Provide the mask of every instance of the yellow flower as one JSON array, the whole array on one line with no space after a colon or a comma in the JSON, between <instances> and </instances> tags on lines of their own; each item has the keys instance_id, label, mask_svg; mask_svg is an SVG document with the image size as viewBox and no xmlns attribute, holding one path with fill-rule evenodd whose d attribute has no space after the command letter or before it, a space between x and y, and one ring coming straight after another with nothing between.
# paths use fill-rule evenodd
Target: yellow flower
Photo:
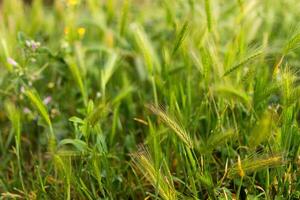
<instances>
[{"instance_id":1,"label":"yellow flower","mask_svg":"<svg viewBox=\"0 0 300 200\"><path fill-rule=\"evenodd\" d=\"M240 177L244 177L245 175L245 173L242 167L242 165L241 160L239 155L238 157L238 168Z\"/></svg>"},{"instance_id":2,"label":"yellow flower","mask_svg":"<svg viewBox=\"0 0 300 200\"><path fill-rule=\"evenodd\" d=\"M79 0L67 0L67 5L70 6L74 6L79 4Z\"/></svg>"},{"instance_id":3,"label":"yellow flower","mask_svg":"<svg viewBox=\"0 0 300 200\"><path fill-rule=\"evenodd\" d=\"M79 38L83 38L84 34L85 36L86 29L82 27L80 27L77 29L78 35L81 37Z\"/></svg>"}]
</instances>

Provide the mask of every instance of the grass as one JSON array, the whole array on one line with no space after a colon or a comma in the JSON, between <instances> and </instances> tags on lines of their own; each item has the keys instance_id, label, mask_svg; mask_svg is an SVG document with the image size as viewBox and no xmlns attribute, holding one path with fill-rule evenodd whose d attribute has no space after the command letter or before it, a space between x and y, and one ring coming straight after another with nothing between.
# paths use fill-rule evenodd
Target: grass
<instances>
[{"instance_id":1,"label":"grass","mask_svg":"<svg viewBox=\"0 0 300 200\"><path fill-rule=\"evenodd\" d=\"M278 1L270 0L173 0L152 1L146 0L56 0L45 3L41 0L33 0L31 4L18 0L3 0L0 7L0 199L225 199L300 199L299 152L300 138L299 120L300 108L299 61L300 32L298 23L300 19L299 10L300 3L295 0Z\"/></svg>"}]
</instances>

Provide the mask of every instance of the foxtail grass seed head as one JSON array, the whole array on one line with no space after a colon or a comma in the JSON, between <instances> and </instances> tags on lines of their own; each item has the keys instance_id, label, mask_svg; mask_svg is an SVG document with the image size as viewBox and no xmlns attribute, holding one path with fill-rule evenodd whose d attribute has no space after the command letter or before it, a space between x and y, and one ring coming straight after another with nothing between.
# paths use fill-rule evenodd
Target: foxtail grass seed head
<instances>
[{"instance_id":1,"label":"foxtail grass seed head","mask_svg":"<svg viewBox=\"0 0 300 200\"><path fill-rule=\"evenodd\" d=\"M173 119L166 113L162 107L157 107L153 105L149 104L151 105L146 105L146 106L149 110L160 118L165 124L166 125L173 130L182 141L190 148L194 147L193 146L193 143L187 131L181 126Z\"/></svg>"},{"instance_id":2,"label":"foxtail grass seed head","mask_svg":"<svg viewBox=\"0 0 300 200\"><path fill-rule=\"evenodd\" d=\"M132 154L133 161L134 167L142 172L146 179L150 182L153 187L158 189L159 195L165 200L173 200L177 199L176 191L173 184L173 181L169 179L169 177L164 174L163 173L161 169L155 169L152 159L149 152L148 151L145 147L140 147L140 150L136 153Z\"/></svg>"}]
</instances>

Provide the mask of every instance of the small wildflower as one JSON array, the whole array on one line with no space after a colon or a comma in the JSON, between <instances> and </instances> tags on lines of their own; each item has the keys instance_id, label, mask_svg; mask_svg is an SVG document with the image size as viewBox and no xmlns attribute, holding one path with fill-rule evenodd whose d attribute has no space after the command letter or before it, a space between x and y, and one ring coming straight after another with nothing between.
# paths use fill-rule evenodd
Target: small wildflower
<instances>
[{"instance_id":1,"label":"small wildflower","mask_svg":"<svg viewBox=\"0 0 300 200\"><path fill-rule=\"evenodd\" d=\"M67 0L67 5L70 6L75 6L79 4L79 0Z\"/></svg>"},{"instance_id":2,"label":"small wildflower","mask_svg":"<svg viewBox=\"0 0 300 200\"><path fill-rule=\"evenodd\" d=\"M70 46L68 42L64 40L64 41L61 42L61 48L64 49L69 49L70 47Z\"/></svg>"},{"instance_id":3,"label":"small wildflower","mask_svg":"<svg viewBox=\"0 0 300 200\"><path fill-rule=\"evenodd\" d=\"M25 88L22 86L20 89L21 93L25 93Z\"/></svg>"},{"instance_id":4,"label":"small wildflower","mask_svg":"<svg viewBox=\"0 0 300 200\"><path fill-rule=\"evenodd\" d=\"M39 48L41 44L39 43L41 42L37 42L33 40L26 40L25 43L27 47L32 49L34 51L38 48Z\"/></svg>"},{"instance_id":5,"label":"small wildflower","mask_svg":"<svg viewBox=\"0 0 300 200\"><path fill-rule=\"evenodd\" d=\"M77 30L79 37L82 38L84 37L86 30L85 28L81 27L80 26Z\"/></svg>"},{"instance_id":6,"label":"small wildflower","mask_svg":"<svg viewBox=\"0 0 300 200\"><path fill-rule=\"evenodd\" d=\"M47 105L52 101L52 97L51 96L47 96L43 101L44 104Z\"/></svg>"},{"instance_id":7,"label":"small wildflower","mask_svg":"<svg viewBox=\"0 0 300 200\"><path fill-rule=\"evenodd\" d=\"M39 47L40 47L40 42L34 42L34 40L31 47L34 51L35 50Z\"/></svg>"},{"instance_id":8,"label":"small wildflower","mask_svg":"<svg viewBox=\"0 0 300 200\"><path fill-rule=\"evenodd\" d=\"M65 27L64 30L64 34L67 35L68 35L70 31L69 27Z\"/></svg>"},{"instance_id":9,"label":"small wildflower","mask_svg":"<svg viewBox=\"0 0 300 200\"><path fill-rule=\"evenodd\" d=\"M49 82L47 86L49 86L47 87L51 89L54 88L55 84L53 82Z\"/></svg>"},{"instance_id":10,"label":"small wildflower","mask_svg":"<svg viewBox=\"0 0 300 200\"><path fill-rule=\"evenodd\" d=\"M50 114L51 118L54 118L60 114L59 112L60 111L54 108L52 110L51 108Z\"/></svg>"},{"instance_id":11,"label":"small wildflower","mask_svg":"<svg viewBox=\"0 0 300 200\"><path fill-rule=\"evenodd\" d=\"M27 47L30 47L31 43L29 40L26 40L25 43Z\"/></svg>"},{"instance_id":12,"label":"small wildflower","mask_svg":"<svg viewBox=\"0 0 300 200\"><path fill-rule=\"evenodd\" d=\"M31 110L27 107L26 106L23 110L24 113L27 114L31 113Z\"/></svg>"},{"instance_id":13,"label":"small wildflower","mask_svg":"<svg viewBox=\"0 0 300 200\"><path fill-rule=\"evenodd\" d=\"M37 199L37 195L35 191L31 191L29 194L29 198L33 200L36 200Z\"/></svg>"},{"instance_id":14,"label":"small wildflower","mask_svg":"<svg viewBox=\"0 0 300 200\"><path fill-rule=\"evenodd\" d=\"M30 60L33 64L34 62L35 64L36 60L35 58L31 58Z\"/></svg>"},{"instance_id":15,"label":"small wildflower","mask_svg":"<svg viewBox=\"0 0 300 200\"><path fill-rule=\"evenodd\" d=\"M19 65L18 64L15 60L10 57L8 57L7 60L7 62L11 65L15 67Z\"/></svg>"},{"instance_id":16,"label":"small wildflower","mask_svg":"<svg viewBox=\"0 0 300 200\"><path fill-rule=\"evenodd\" d=\"M103 95L99 92L96 93L96 98L99 98Z\"/></svg>"}]
</instances>

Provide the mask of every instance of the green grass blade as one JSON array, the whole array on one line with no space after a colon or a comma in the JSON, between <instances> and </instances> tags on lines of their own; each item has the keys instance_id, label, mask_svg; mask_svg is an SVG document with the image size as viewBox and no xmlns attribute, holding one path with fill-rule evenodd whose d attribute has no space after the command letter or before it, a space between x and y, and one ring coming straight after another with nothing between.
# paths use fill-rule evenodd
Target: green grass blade
<instances>
[{"instance_id":1,"label":"green grass blade","mask_svg":"<svg viewBox=\"0 0 300 200\"><path fill-rule=\"evenodd\" d=\"M238 63L233 66L225 72L223 76L226 76L230 74L236 70L249 62L253 60L257 57L261 55L264 52L260 51L257 51L259 52L256 52L250 55L242 60Z\"/></svg>"},{"instance_id":2,"label":"green grass blade","mask_svg":"<svg viewBox=\"0 0 300 200\"><path fill-rule=\"evenodd\" d=\"M54 134L52 125L49 114L48 113L47 109L43 103L39 95L36 91L36 90L27 88L29 89L27 89L25 90L25 94L28 98L32 104L41 115L47 124L50 130L50 133L53 138L54 136Z\"/></svg>"},{"instance_id":3,"label":"green grass blade","mask_svg":"<svg viewBox=\"0 0 300 200\"><path fill-rule=\"evenodd\" d=\"M189 24L187 20L183 25L179 33L176 38L174 48L173 46L172 55L174 55L175 54L183 42L187 35L188 31L188 26Z\"/></svg>"}]
</instances>

